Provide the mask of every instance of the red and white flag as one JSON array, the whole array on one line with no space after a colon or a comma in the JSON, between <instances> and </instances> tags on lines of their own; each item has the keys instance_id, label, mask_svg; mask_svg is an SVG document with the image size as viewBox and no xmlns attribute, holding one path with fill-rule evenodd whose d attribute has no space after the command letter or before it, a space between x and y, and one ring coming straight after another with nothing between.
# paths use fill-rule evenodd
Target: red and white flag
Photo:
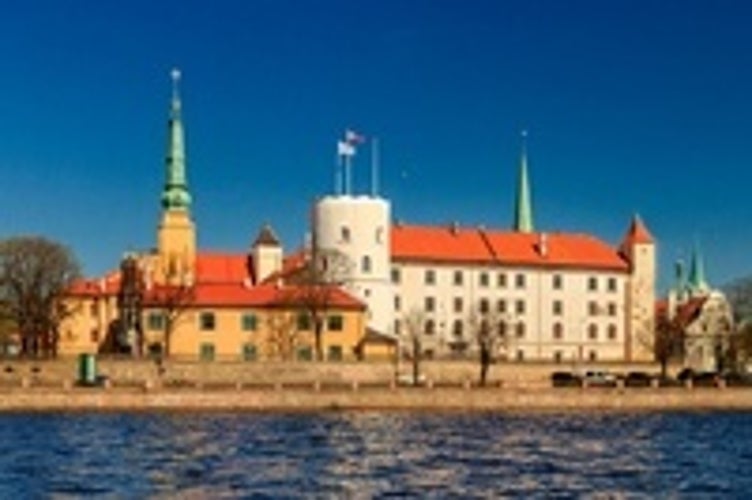
<instances>
[{"instance_id":1,"label":"red and white flag","mask_svg":"<svg viewBox=\"0 0 752 500\"><path fill-rule=\"evenodd\" d=\"M365 136L359 134L351 129L347 129L345 132L345 141L351 144L360 144L366 142Z\"/></svg>"}]
</instances>

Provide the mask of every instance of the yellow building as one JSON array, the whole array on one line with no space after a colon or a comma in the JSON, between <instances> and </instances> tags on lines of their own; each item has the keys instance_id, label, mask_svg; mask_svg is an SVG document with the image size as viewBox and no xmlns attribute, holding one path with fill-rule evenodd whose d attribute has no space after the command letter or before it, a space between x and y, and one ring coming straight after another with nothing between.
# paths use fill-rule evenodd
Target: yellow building
<instances>
[{"instance_id":1,"label":"yellow building","mask_svg":"<svg viewBox=\"0 0 752 500\"><path fill-rule=\"evenodd\" d=\"M319 343L321 359L340 360L361 356L365 338L365 304L335 286L300 279L300 271L309 264L301 253L285 259L281 245L270 227L263 227L248 253L215 253L198 251L196 245L196 227L190 214L191 198L187 184L184 136L178 87L180 72L172 72L173 88L168 126L168 148L166 160L166 181L161 197L162 211L157 233L157 248L153 253L125 255L119 270L97 279L76 282L65 300L71 313L60 328L59 351L62 355L86 353L156 354L207 360L229 359L315 359Z\"/></svg>"}]
</instances>

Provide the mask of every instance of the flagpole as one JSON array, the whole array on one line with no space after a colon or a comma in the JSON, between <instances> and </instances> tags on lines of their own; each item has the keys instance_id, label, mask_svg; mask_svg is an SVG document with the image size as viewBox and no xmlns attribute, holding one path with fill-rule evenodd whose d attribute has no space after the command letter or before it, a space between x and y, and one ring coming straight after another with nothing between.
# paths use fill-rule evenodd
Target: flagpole
<instances>
[{"instance_id":1,"label":"flagpole","mask_svg":"<svg viewBox=\"0 0 752 500\"><path fill-rule=\"evenodd\" d=\"M373 197L376 197L378 193L378 185L379 177L378 179L379 159L379 142L378 138L374 136L371 141L371 165L372 169L371 176L371 193Z\"/></svg>"}]
</instances>

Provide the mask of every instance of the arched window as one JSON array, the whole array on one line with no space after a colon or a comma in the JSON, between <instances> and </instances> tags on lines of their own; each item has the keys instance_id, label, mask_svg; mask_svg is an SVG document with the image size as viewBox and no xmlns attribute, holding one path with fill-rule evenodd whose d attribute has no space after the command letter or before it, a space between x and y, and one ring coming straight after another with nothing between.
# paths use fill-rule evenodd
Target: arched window
<instances>
[{"instance_id":1,"label":"arched window","mask_svg":"<svg viewBox=\"0 0 752 500\"><path fill-rule=\"evenodd\" d=\"M526 328L525 327L525 323L521 322L519 322L516 327L516 334L518 338L523 338L525 335Z\"/></svg>"},{"instance_id":2,"label":"arched window","mask_svg":"<svg viewBox=\"0 0 752 500\"><path fill-rule=\"evenodd\" d=\"M463 333L463 322L460 320L455 320L453 324L453 335L456 337L462 337Z\"/></svg>"},{"instance_id":3,"label":"arched window","mask_svg":"<svg viewBox=\"0 0 752 500\"><path fill-rule=\"evenodd\" d=\"M351 239L351 235L350 228L346 226L342 226L341 229L341 238L342 242L347 243L349 243Z\"/></svg>"},{"instance_id":4,"label":"arched window","mask_svg":"<svg viewBox=\"0 0 752 500\"><path fill-rule=\"evenodd\" d=\"M608 326L608 338L611 340L615 340L617 336L617 329L616 325L612 324Z\"/></svg>"},{"instance_id":5,"label":"arched window","mask_svg":"<svg viewBox=\"0 0 752 500\"><path fill-rule=\"evenodd\" d=\"M375 236L375 240L377 244L382 244L383 242L384 228L380 226L376 229Z\"/></svg>"},{"instance_id":6,"label":"arched window","mask_svg":"<svg viewBox=\"0 0 752 500\"><path fill-rule=\"evenodd\" d=\"M500 321L498 325L498 333L500 337L505 337L507 333L507 325L505 321Z\"/></svg>"},{"instance_id":7,"label":"arched window","mask_svg":"<svg viewBox=\"0 0 752 500\"><path fill-rule=\"evenodd\" d=\"M362 260L361 269L363 273L370 273L372 268L370 256L366 255L361 258L363 259Z\"/></svg>"},{"instance_id":8,"label":"arched window","mask_svg":"<svg viewBox=\"0 0 752 500\"><path fill-rule=\"evenodd\" d=\"M588 336L590 340L597 340L598 334L598 329L597 325L593 324L590 324L588 328Z\"/></svg>"},{"instance_id":9,"label":"arched window","mask_svg":"<svg viewBox=\"0 0 752 500\"><path fill-rule=\"evenodd\" d=\"M553 338L559 340L563 338L563 325L558 322L553 325Z\"/></svg>"},{"instance_id":10,"label":"arched window","mask_svg":"<svg viewBox=\"0 0 752 500\"><path fill-rule=\"evenodd\" d=\"M435 321L428 319L425 324L424 331L426 335L433 335L435 332Z\"/></svg>"}]
</instances>

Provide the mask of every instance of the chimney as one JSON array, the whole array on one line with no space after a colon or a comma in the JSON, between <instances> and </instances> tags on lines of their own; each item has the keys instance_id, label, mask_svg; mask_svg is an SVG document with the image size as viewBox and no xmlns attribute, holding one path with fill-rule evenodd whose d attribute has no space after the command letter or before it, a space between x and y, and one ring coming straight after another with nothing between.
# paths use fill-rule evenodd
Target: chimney
<instances>
[{"instance_id":1,"label":"chimney","mask_svg":"<svg viewBox=\"0 0 752 500\"><path fill-rule=\"evenodd\" d=\"M546 258L548 255L548 241L547 234L543 232L539 234L538 251L541 257Z\"/></svg>"},{"instance_id":2,"label":"chimney","mask_svg":"<svg viewBox=\"0 0 752 500\"><path fill-rule=\"evenodd\" d=\"M457 235L459 229L459 225L458 222L454 221L450 223L450 231L452 235Z\"/></svg>"}]
</instances>

